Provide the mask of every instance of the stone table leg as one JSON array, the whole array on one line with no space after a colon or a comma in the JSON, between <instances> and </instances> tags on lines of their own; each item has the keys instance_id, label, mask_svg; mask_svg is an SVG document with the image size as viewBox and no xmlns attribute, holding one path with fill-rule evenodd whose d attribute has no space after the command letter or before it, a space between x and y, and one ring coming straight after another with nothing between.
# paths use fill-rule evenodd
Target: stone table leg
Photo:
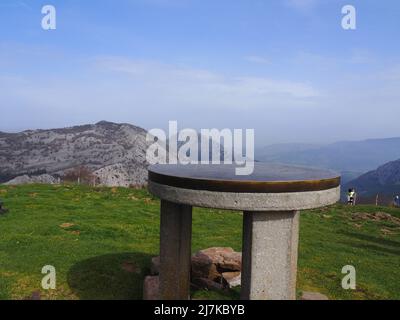
<instances>
[{"instance_id":1,"label":"stone table leg","mask_svg":"<svg viewBox=\"0 0 400 320\"><path fill-rule=\"evenodd\" d=\"M160 299L169 300L188 300L190 297L190 278L191 256L192 213L192 206L177 204L162 200L161 203L160 243Z\"/></svg>"},{"instance_id":2,"label":"stone table leg","mask_svg":"<svg viewBox=\"0 0 400 320\"><path fill-rule=\"evenodd\" d=\"M300 212L244 212L243 221L243 232L242 285L241 298L253 300L294 300L296 295L297 254L298 250L299 220Z\"/></svg>"}]
</instances>

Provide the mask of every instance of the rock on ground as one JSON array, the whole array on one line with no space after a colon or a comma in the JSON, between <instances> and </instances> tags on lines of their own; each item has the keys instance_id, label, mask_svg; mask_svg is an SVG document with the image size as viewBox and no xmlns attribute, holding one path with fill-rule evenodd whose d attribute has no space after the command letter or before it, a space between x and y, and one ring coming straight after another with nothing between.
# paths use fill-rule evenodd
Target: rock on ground
<instances>
[{"instance_id":1,"label":"rock on ground","mask_svg":"<svg viewBox=\"0 0 400 320\"><path fill-rule=\"evenodd\" d=\"M225 286L230 287L228 288L233 288L241 285L241 272L225 272L221 274L224 281Z\"/></svg>"},{"instance_id":2,"label":"rock on ground","mask_svg":"<svg viewBox=\"0 0 400 320\"><path fill-rule=\"evenodd\" d=\"M97 178L101 185L116 187L115 186L127 187L141 185L145 185L147 182L147 174L148 174L146 166L136 166L135 164L129 165L125 163L119 163L110 165L97 170L93 173Z\"/></svg>"},{"instance_id":3,"label":"rock on ground","mask_svg":"<svg viewBox=\"0 0 400 320\"><path fill-rule=\"evenodd\" d=\"M198 252L192 256L192 265L191 272L192 282L198 285L201 285L205 283L203 279L208 279L216 283L229 285L229 283L223 279L223 273L237 272L234 276L238 276L241 270L241 264L242 256L240 252L235 252L232 248L220 247L213 247Z\"/></svg>"},{"instance_id":4,"label":"rock on ground","mask_svg":"<svg viewBox=\"0 0 400 320\"><path fill-rule=\"evenodd\" d=\"M44 174L42 175L34 176L22 175L24 176L19 176L5 183L5 185L14 185L33 184L37 184L35 183L42 184L56 184L58 180L54 177L48 174Z\"/></svg>"},{"instance_id":5,"label":"rock on ground","mask_svg":"<svg viewBox=\"0 0 400 320\"><path fill-rule=\"evenodd\" d=\"M226 247L214 247L199 251L192 256L191 261L191 281L194 286L200 288L206 288L212 290L218 290L240 286L241 282L241 270L242 254L239 252L235 252L232 248ZM150 273L153 277L159 275L160 267L160 256L151 258L151 262ZM179 270L179 264L175 267Z\"/></svg>"}]
</instances>

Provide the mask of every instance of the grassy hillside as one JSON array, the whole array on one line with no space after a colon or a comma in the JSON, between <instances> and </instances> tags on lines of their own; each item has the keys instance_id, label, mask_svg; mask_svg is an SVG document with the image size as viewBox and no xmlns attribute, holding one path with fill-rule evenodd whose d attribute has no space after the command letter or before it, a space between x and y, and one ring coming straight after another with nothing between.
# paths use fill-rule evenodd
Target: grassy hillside
<instances>
[{"instance_id":1,"label":"grassy hillside","mask_svg":"<svg viewBox=\"0 0 400 320\"><path fill-rule=\"evenodd\" d=\"M40 292L42 299L141 299L143 276L148 273L150 258L158 254L159 228L159 202L145 191L120 188L91 188L80 186L34 186L0 187L0 196L10 210L8 214L0 217L0 299L23 299L31 296L35 292ZM298 285L298 291L318 291L328 295L332 299L400 299L400 224L393 217L400 217L400 209L367 206L347 207L338 205L331 207L302 213L301 222ZM193 251L213 246L229 246L241 251L241 225L242 217L240 213L203 209L194 209ZM355 265L357 272L357 291L348 291L341 289L342 267L348 264ZM57 289L48 291L41 289L41 270L44 265L54 265L57 271ZM237 297L237 291L224 296L215 293L194 292L196 298L226 298Z\"/></svg>"}]
</instances>

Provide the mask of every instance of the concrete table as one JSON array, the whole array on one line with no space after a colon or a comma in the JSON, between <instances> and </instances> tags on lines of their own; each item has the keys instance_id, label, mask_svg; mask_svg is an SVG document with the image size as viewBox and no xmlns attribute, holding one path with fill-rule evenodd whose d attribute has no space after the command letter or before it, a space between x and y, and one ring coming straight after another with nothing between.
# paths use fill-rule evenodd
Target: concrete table
<instances>
[{"instance_id":1,"label":"concrete table","mask_svg":"<svg viewBox=\"0 0 400 320\"><path fill-rule=\"evenodd\" d=\"M254 173L248 176L235 176L235 165L155 165L149 167L149 191L161 199L160 250L160 299L189 299L190 287L192 206L243 211L243 242L241 299L265 300L295 299L299 226L299 210L321 207L336 203L340 197L340 175L331 171L291 166L255 163Z\"/></svg>"}]
</instances>

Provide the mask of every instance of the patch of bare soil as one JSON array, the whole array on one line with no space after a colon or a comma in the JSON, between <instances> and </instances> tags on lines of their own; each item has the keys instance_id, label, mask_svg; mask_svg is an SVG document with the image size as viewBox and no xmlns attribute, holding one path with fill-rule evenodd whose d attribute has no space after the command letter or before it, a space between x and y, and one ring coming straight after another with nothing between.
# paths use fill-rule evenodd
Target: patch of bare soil
<instances>
[{"instance_id":1,"label":"patch of bare soil","mask_svg":"<svg viewBox=\"0 0 400 320\"><path fill-rule=\"evenodd\" d=\"M390 222L396 225L400 225L400 218L395 217L387 213L383 212L367 213L361 212L357 212L352 214L351 219L354 221L365 221L386 222Z\"/></svg>"},{"instance_id":2,"label":"patch of bare soil","mask_svg":"<svg viewBox=\"0 0 400 320\"><path fill-rule=\"evenodd\" d=\"M131 262L126 261L122 263L122 269L127 272L132 273L140 274L141 270L140 269L136 264Z\"/></svg>"},{"instance_id":3,"label":"patch of bare soil","mask_svg":"<svg viewBox=\"0 0 400 320\"><path fill-rule=\"evenodd\" d=\"M59 226L64 229L65 229L69 228L73 226L75 226L75 224L73 223L64 223Z\"/></svg>"}]
</instances>

